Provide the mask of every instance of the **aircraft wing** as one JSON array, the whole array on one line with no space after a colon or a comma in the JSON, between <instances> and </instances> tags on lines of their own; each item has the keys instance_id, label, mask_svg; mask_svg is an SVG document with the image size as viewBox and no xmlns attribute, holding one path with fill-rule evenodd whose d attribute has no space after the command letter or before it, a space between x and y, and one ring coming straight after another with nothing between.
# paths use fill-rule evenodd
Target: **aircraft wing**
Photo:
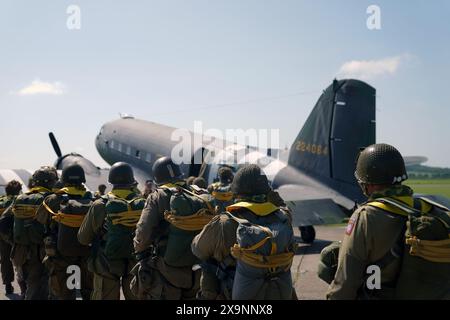
<instances>
[{"instance_id":1,"label":"aircraft wing","mask_svg":"<svg viewBox=\"0 0 450 320\"><path fill-rule=\"evenodd\" d=\"M330 199L318 199L316 200L286 201L288 206L292 212L292 222L293 226L305 226L327 224L337 224L342 223L347 216L339 206Z\"/></svg>"},{"instance_id":2,"label":"aircraft wing","mask_svg":"<svg viewBox=\"0 0 450 320\"><path fill-rule=\"evenodd\" d=\"M327 224L335 224L342 223L347 216L344 207L351 208L355 205L350 200L330 190L323 190L314 188L309 186L295 185L284 185L276 190L285 201L292 212L293 222L293 226L303 226Z\"/></svg>"},{"instance_id":3,"label":"aircraft wing","mask_svg":"<svg viewBox=\"0 0 450 320\"><path fill-rule=\"evenodd\" d=\"M22 185L22 191L24 192L28 191L27 184L28 186L28 182L31 177L33 172L32 170L24 169L0 169L0 195L1 195L5 194L5 189L4 189L9 181L14 180L15 180L19 181Z\"/></svg>"}]
</instances>

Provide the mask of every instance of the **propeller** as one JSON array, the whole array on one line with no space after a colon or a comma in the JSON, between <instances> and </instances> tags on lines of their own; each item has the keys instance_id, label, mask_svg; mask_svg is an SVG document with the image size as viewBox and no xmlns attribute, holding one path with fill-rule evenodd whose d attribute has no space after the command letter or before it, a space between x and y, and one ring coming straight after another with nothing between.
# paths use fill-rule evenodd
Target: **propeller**
<instances>
[{"instance_id":1,"label":"propeller","mask_svg":"<svg viewBox=\"0 0 450 320\"><path fill-rule=\"evenodd\" d=\"M53 133L51 132L50 131L49 136L50 140L56 154L58 158L60 158L62 157L62 153L57 141Z\"/></svg>"},{"instance_id":2,"label":"propeller","mask_svg":"<svg viewBox=\"0 0 450 320\"><path fill-rule=\"evenodd\" d=\"M54 150L57 156L57 158L54 165L57 170L63 170L65 166L72 164L79 164L84 170L86 174L91 175L101 175L99 170L90 160L86 159L81 155L77 153L71 153L64 155L62 153L58 143L53 133L54 132L49 132L49 137Z\"/></svg>"}]
</instances>

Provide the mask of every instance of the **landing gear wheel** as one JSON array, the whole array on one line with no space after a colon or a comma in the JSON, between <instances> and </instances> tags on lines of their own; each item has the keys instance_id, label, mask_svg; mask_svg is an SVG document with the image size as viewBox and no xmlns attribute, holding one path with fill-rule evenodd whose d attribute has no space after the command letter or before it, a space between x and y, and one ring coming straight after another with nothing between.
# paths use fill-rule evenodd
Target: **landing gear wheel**
<instances>
[{"instance_id":1,"label":"landing gear wheel","mask_svg":"<svg viewBox=\"0 0 450 320\"><path fill-rule=\"evenodd\" d=\"M315 230L313 226L303 226L299 227L301 238L302 239L304 243L310 244L314 242L316 235Z\"/></svg>"}]
</instances>

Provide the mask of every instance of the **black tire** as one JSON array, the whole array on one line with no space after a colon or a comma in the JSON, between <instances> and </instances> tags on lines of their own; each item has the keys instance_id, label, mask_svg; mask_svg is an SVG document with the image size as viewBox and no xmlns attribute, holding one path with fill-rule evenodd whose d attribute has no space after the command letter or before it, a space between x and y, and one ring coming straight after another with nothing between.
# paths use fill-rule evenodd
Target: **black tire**
<instances>
[{"instance_id":1,"label":"black tire","mask_svg":"<svg viewBox=\"0 0 450 320\"><path fill-rule=\"evenodd\" d=\"M316 234L315 230L313 226L303 226L299 227L301 238L304 243L310 244L314 242L316 235Z\"/></svg>"}]
</instances>

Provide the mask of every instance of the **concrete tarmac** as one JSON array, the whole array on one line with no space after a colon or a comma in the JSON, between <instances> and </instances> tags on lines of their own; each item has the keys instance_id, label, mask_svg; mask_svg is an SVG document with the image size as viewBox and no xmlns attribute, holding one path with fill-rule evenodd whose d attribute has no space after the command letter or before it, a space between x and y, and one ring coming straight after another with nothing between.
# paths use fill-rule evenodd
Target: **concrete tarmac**
<instances>
[{"instance_id":1,"label":"concrete tarmac","mask_svg":"<svg viewBox=\"0 0 450 320\"><path fill-rule=\"evenodd\" d=\"M325 299L325 295L327 290L328 285L317 277L317 269L320 252L323 248L333 241L342 240L344 233L345 226L316 226L316 239L313 244L305 244L301 241L299 232L296 227L294 231L299 244L299 248L293 262L292 271L292 276L297 295L300 300L318 300ZM16 281L14 283L15 293L6 297L3 284L0 287L0 300L18 300L20 291Z\"/></svg>"}]
</instances>

